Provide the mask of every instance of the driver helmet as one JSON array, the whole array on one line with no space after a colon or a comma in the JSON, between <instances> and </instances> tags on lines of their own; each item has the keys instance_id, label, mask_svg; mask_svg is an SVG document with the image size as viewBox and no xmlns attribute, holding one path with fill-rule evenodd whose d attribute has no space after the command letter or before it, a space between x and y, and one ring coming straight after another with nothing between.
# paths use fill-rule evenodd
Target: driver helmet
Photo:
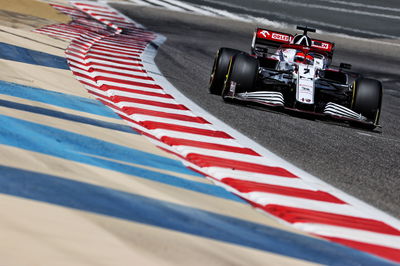
<instances>
[{"instance_id":1,"label":"driver helmet","mask_svg":"<svg viewBox=\"0 0 400 266\"><path fill-rule=\"evenodd\" d=\"M305 54L305 53L301 51L297 51L294 57L294 62L306 64L311 65L314 63L314 58L313 56L309 54Z\"/></svg>"},{"instance_id":2,"label":"driver helmet","mask_svg":"<svg viewBox=\"0 0 400 266\"><path fill-rule=\"evenodd\" d=\"M311 46L312 42L311 38L306 35L303 35L299 34L295 36L294 37L292 43L293 44L307 46Z\"/></svg>"}]
</instances>

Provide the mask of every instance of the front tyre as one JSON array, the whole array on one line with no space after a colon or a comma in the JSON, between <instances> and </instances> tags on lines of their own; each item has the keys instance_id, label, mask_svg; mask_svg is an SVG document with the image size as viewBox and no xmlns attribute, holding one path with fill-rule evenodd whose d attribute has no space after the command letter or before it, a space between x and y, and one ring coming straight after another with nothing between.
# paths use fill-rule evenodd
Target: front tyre
<instances>
[{"instance_id":1,"label":"front tyre","mask_svg":"<svg viewBox=\"0 0 400 266\"><path fill-rule=\"evenodd\" d=\"M238 93L249 92L255 91L259 67L259 63L257 59L245 53L240 53L233 57L229 65L228 73L225 80L222 96L224 100L228 100Z\"/></svg>"},{"instance_id":2,"label":"front tyre","mask_svg":"<svg viewBox=\"0 0 400 266\"><path fill-rule=\"evenodd\" d=\"M354 111L361 114L367 118L374 125L370 128L374 128L378 125L381 111L382 96L383 92L382 89L382 85L380 81L374 79L364 78L359 78L353 85L353 94L351 108Z\"/></svg>"},{"instance_id":3,"label":"front tyre","mask_svg":"<svg viewBox=\"0 0 400 266\"><path fill-rule=\"evenodd\" d=\"M215 57L212 72L210 77L209 88L209 92L212 94L221 95L223 88L225 77L227 73L228 69L228 67L231 57L235 56L237 54L242 52L240 51L235 49L229 48L220 48L217 53Z\"/></svg>"}]
</instances>

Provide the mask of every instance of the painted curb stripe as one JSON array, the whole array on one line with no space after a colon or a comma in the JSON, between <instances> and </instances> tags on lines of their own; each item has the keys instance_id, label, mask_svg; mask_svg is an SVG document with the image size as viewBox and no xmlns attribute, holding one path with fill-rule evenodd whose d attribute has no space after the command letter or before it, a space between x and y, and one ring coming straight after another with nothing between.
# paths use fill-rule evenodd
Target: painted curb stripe
<instances>
[{"instance_id":1,"label":"painted curb stripe","mask_svg":"<svg viewBox=\"0 0 400 266\"><path fill-rule=\"evenodd\" d=\"M398 257L400 249L392 247L394 239L400 243L400 238L397 233L400 226L399 221L327 185L272 155L268 151L254 155L251 148L241 144L232 134L220 130L214 123L207 124L207 128L193 127L193 121L185 121L184 117L202 117L209 122L208 115L197 115L188 107L180 102L182 98L175 97L176 92L169 84L156 82L144 83L142 77L136 80L104 76L95 69L106 69L111 74L119 75L139 71L146 75L153 66L154 50L162 41L162 37L148 31L108 6L92 2L88 3L79 1L71 3L92 18L87 20L91 26L96 19L114 30L104 28L96 33L87 25L87 32L83 34L80 27L80 35L72 40L66 54L74 75L85 85L87 90L112 109L131 126L149 138L160 148L182 158L183 162L192 169L206 175L220 185L249 202L256 207L296 227L316 235L396 261L400 261ZM160 97L156 100L150 100L146 94L134 93L134 90L171 94L175 99ZM119 57L100 55L98 51L123 52ZM132 54L140 54L141 65L134 60L126 62ZM149 119L162 116L171 120ZM178 116L182 118L179 123L174 121ZM121 95L128 90L134 94ZM115 12L110 19L110 12ZM324 212L329 219L324 218Z\"/></svg>"},{"instance_id":2,"label":"painted curb stripe","mask_svg":"<svg viewBox=\"0 0 400 266\"><path fill-rule=\"evenodd\" d=\"M380 221L376 221L376 220L336 214L324 212L313 211L305 209L296 208L292 208L284 206L270 205L265 208L268 212L280 217L285 217L285 220L291 223L314 223L335 225L339 226L365 230L379 233L395 235L400 235L400 231Z\"/></svg>"},{"instance_id":3,"label":"painted curb stripe","mask_svg":"<svg viewBox=\"0 0 400 266\"><path fill-rule=\"evenodd\" d=\"M244 154L256 156L260 156L260 155L251 149L247 148L240 147L236 147L227 145L197 141L193 140L175 138L166 136L161 138L161 141L171 146L184 146L197 147L216 150L227 151Z\"/></svg>"},{"instance_id":4,"label":"painted curb stripe","mask_svg":"<svg viewBox=\"0 0 400 266\"><path fill-rule=\"evenodd\" d=\"M326 192L320 191L307 190L303 189L291 188L281 186L259 183L255 182L238 180L230 178L225 178L220 181L234 188L242 193L246 193L255 191L260 192L273 193L297 197L330 202L334 203L345 204L345 202L330 194Z\"/></svg>"}]
</instances>

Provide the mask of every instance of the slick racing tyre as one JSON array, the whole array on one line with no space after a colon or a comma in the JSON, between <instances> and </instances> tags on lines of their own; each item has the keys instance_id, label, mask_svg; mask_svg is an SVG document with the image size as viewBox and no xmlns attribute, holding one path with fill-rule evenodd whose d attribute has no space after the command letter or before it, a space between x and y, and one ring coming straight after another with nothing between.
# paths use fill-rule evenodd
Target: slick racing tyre
<instances>
[{"instance_id":1,"label":"slick racing tyre","mask_svg":"<svg viewBox=\"0 0 400 266\"><path fill-rule=\"evenodd\" d=\"M246 92L250 92L255 90L259 66L259 63L257 59L245 53L240 53L233 57L230 62L228 72L224 84L224 90L222 94L223 99L228 100L238 93Z\"/></svg>"},{"instance_id":2,"label":"slick racing tyre","mask_svg":"<svg viewBox=\"0 0 400 266\"><path fill-rule=\"evenodd\" d=\"M231 57L235 56L237 54L242 52L240 51L235 49L227 48L220 48L217 53L215 57L209 84L209 92L212 94L221 95L223 88L225 77L227 73L228 69L228 67Z\"/></svg>"},{"instance_id":3,"label":"slick racing tyre","mask_svg":"<svg viewBox=\"0 0 400 266\"><path fill-rule=\"evenodd\" d=\"M378 125L381 110L382 94L382 85L380 81L374 79L364 78L359 78L353 85L353 93L351 109L358 113L360 113L373 123L374 126Z\"/></svg>"}]
</instances>

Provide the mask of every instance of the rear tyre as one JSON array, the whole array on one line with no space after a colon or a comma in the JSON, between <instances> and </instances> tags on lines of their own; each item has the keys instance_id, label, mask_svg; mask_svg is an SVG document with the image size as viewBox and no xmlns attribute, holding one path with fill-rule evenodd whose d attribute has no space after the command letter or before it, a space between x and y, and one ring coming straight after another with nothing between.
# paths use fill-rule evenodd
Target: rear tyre
<instances>
[{"instance_id":1,"label":"rear tyre","mask_svg":"<svg viewBox=\"0 0 400 266\"><path fill-rule=\"evenodd\" d=\"M209 88L209 92L212 94L221 95L223 89L225 77L227 73L228 69L228 67L231 57L235 56L237 54L242 52L240 51L235 49L227 48L220 48L217 53L215 57L212 72L210 77Z\"/></svg>"},{"instance_id":2,"label":"rear tyre","mask_svg":"<svg viewBox=\"0 0 400 266\"><path fill-rule=\"evenodd\" d=\"M226 77L224 85L224 90L222 94L223 99L226 100L233 99L229 96L234 96L234 94L245 92L250 92L255 91L256 84L258 75L259 63L257 59L245 53L240 53L233 57L230 62L227 76Z\"/></svg>"},{"instance_id":3,"label":"rear tyre","mask_svg":"<svg viewBox=\"0 0 400 266\"><path fill-rule=\"evenodd\" d=\"M372 129L378 125L381 111L382 93L382 85L380 81L373 79L365 78L361 78L356 80L353 86L353 95L351 109L356 112L360 113L373 123L369 128Z\"/></svg>"}]
</instances>

